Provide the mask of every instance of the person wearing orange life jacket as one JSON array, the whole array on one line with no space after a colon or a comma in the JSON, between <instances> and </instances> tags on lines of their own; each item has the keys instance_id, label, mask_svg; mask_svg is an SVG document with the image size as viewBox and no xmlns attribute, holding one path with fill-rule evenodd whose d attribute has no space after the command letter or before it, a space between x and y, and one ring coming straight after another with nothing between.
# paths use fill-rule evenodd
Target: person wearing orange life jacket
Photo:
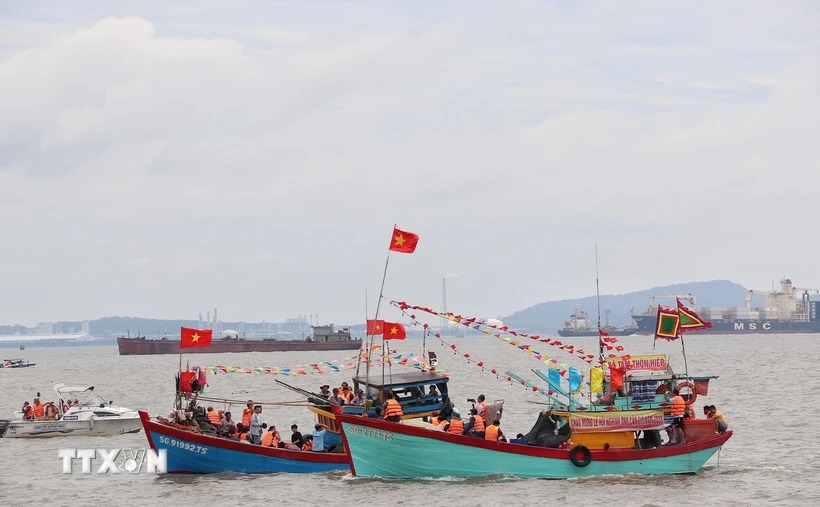
<instances>
[{"instance_id":1,"label":"person wearing orange life jacket","mask_svg":"<svg viewBox=\"0 0 820 507\"><path fill-rule=\"evenodd\" d=\"M248 442L247 438L248 434L248 428L243 425L242 423L238 423L236 426L236 435L239 441L242 442Z\"/></svg>"},{"instance_id":2,"label":"person wearing orange life jacket","mask_svg":"<svg viewBox=\"0 0 820 507\"><path fill-rule=\"evenodd\" d=\"M666 445L673 445L685 443L685 439L683 431L683 422L686 409L686 404L678 389L674 388L672 392L670 415L673 417L672 423L668 429L670 441Z\"/></svg>"},{"instance_id":3,"label":"person wearing orange life jacket","mask_svg":"<svg viewBox=\"0 0 820 507\"><path fill-rule=\"evenodd\" d=\"M386 401L383 408L383 419L388 421L395 422L400 422L402 417L403 413L402 409L398 401L396 401L392 394L393 393L388 393Z\"/></svg>"},{"instance_id":4,"label":"person wearing orange life jacket","mask_svg":"<svg viewBox=\"0 0 820 507\"><path fill-rule=\"evenodd\" d=\"M486 427L485 432L485 439L492 441L507 441L504 437L503 433L500 429L500 421L496 419L492 423L492 424Z\"/></svg>"},{"instance_id":5,"label":"person wearing orange life jacket","mask_svg":"<svg viewBox=\"0 0 820 507\"><path fill-rule=\"evenodd\" d=\"M253 400L248 400L247 405L245 409L243 409L242 418L242 425L246 428L250 428L251 419L254 412L253 404Z\"/></svg>"},{"instance_id":6,"label":"person wearing orange life jacket","mask_svg":"<svg viewBox=\"0 0 820 507\"><path fill-rule=\"evenodd\" d=\"M215 411L213 407L207 407L206 415L208 420L211 424L215 426L219 426L221 421L221 417L219 415L217 411Z\"/></svg>"},{"instance_id":7,"label":"person wearing orange life jacket","mask_svg":"<svg viewBox=\"0 0 820 507\"><path fill-rule=\"evenodd\" d=\"M483 421L485 426L487 425L487 404L485 400L485 396L482 394L480 394L477 399L478 401L475 406L476 409L481 417Z\"/></svg>"},{"instance_id":8,"label":"person wearing orange life jacket","mask_svg":"<svg viewBox=\"0 0 820 507\"><path fill-rule=\"evenodd\" d=\"M25 401L22 407L23 419L26 420L33 420L34 416L32 412L32 408L29 402Z\"/></svg>"},{"instance_id":9,"label":"person wearing orange life jacket","mask_svg":"<svg viewBox=\"0 0 820 507\"><path fill-rule=\"evenodd\" d=\"M40 398L34 398L34 402L32 406L32 414L35 420L40 421L44 420L45 416L45 410L44 406L40 402Z\"/></svg>"},{"instance_id":10,"label":"person wearing orange life jacket","mask_svg":"<svg viewBox=\"0 0 820 507\"><path fill-rule=\"evenodd\" d=\"M464 429L464 434L470 436L481 438L485 438L485 426L482 417L478 414L478 410L474 407L470 412L471 416L469 421Z\"/></svg>"},{"instance_id":11,"label":"person wearing orange life jacket","mask_svg":"<svg viewBox=\"0 0 820 507\"><path fill-rule=\"evenodd\" d=\"M464 424L458 411L454 409L450 420L444 427L444 431L448 433L460 435L463 434L464 428Z\"/></svg>"},{"instance_id":12,"label":"person wearing orange life jacket","mask_svg":"<svg viewBox=\"0 0 820 507\"><path fill-rule=\"evenodd\" d=\"M434 426L441 427L443 427L443 423L446 423L446 419L442 418L440 418L440 412L438 411L433 411L431 414L430 420L430 424Z\"/></svg>"},{"instance_id":13,"label":"person wearing orange life jacket","mask_svg":"<svg viewBox=\"0 0 820 507\"><path fill-rule=\"evenodd\" d=\"M273 425L261 438L261 445L264 447L278 447L279 441L278 437L278 433Z\"/></svg>"}]
</instances>

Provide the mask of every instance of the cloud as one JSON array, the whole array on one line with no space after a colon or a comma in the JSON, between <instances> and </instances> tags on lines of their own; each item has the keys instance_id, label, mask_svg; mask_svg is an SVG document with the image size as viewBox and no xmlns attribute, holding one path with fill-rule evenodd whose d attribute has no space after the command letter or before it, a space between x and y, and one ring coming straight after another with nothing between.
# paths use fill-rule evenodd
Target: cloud
<instances>
[{"instance_id":1,"label":"cloud","mask_svg":"<svg viewBox=\"0 0 820 507\"><path fill-rule=\"evenodd\" d=\"M809 220L820 210L815 198L818 116L806 113L818 108L817 28L799 5L737 9L724 3L696 12L683 3L660 7L524 2L478 10L456 3L427 7L365 3L360 17L341 4L279 4L271 10L249 2L244 9L227 9L219 3L187 4L142 2L74 13L58 26L32 7L10 18L0 44L0 130L0 275L9 291L23 296L0 311L0 321L75 319L114 314L183 317L217 305L224 318L270 320L317 312L336 322L361 321L361 292L379 287L387 235L393 222L422 235L417 253L391 259L386 295L431 306L440 299L441 277L459 278L448 285L448 305L463 313L501 315L544 301L594 293L594 243L600 243L602 290L621 293L662 284L725 277L749 286L762 286L787 271L799 285L818 285L810 258L792 254L812 247Z\"/></svg>"}]
</instances>

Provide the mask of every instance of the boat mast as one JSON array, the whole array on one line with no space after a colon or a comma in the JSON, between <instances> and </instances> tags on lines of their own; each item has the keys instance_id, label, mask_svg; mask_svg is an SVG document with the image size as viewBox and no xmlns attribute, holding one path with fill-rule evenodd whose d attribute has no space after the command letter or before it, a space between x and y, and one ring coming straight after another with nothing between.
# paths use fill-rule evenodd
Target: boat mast
<instances>
[{"instance_id":1,"label":"boat mast","mask_svg":"<svg viewBox=\"0 0 820 507\"><path fill-rule=\"evenodd\" d=\"M604 362L604 348L601 333L601 321L599 279L598 254L598 246L595 242L595 259L596 281L596 293L597 315L598 338L599 344L599 364L602 366Z\"/></svg>"}]
</instances>

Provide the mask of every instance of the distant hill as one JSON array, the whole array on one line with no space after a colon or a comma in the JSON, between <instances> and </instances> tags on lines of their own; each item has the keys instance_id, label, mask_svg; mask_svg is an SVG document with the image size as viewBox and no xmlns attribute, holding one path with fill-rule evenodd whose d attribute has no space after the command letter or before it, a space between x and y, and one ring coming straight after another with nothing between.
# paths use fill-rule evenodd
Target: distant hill
<instances>
[{"instance_id":1,"label":"distant hill","mask_svg":"<svg viewBox=\"0 0 820 507\"><path fill-rule=\"evenodd\" d=\"M646 290L619 295L601 295L600 300L601 319L603 325L605 309L611 312L610 325L627 326L631 325L631 314L633 310L637 313L646 313L649 297L656 295L669 295L694 294L697 299L697 306L744 306L747 289L736 283L726 280L717 280L706 282L696 282L656 287ZM597 297L592 296L583 298L540 303L501 319L507 327L514 328L523 328L530 332L553 333L564 326L564 322L573 314L577 305L584 309L593 321L597 321ZM674 300L666 298L658 298L655 304L674 305Z\"/></svg>"},{"instance_id":2,"label":"distant hill","mask_svg":"<svg viewBox=\"0 0 820 507\"><path fill-rule=\"evenodd\" d=\"M606 309L611 311L610 326L630 326L633 309L637 314L646 312L649 297L658 295L693 294L697 299L697 306L744 306L747 289L736 283L726 280L717 280L706 282L695 282L655 287L641 291L617 295L601 295L600 300L602 325ZM578 306L585 310L594 323L597 319L597 301L595 295L583 298L540 303L502 318L506 326L531 332L554 334L570 317ZM195 320L170 320L130 317L106 317L89 321L89 333L94 336L110 338L128 333L132 335L178 335L180 327L197 327L200 323ZM222 322L220 328L251 331L261 331L272 334L284 332L295 337L310 336L310 327L306 322L270 323ZM54 333L77 333L82 327L82 322L63 321L54 323ZM17 325L0 325L0 335L23 334L31 333L31 329ZM364 333L364 325L360 321L350 327L353 333ZM655 302L672 306L675 301L668 298L660 298ZM756 296L752 306L761 306L762 296ZM349 326L337 324L337 328Z\"/></svg>"}]
</instances>

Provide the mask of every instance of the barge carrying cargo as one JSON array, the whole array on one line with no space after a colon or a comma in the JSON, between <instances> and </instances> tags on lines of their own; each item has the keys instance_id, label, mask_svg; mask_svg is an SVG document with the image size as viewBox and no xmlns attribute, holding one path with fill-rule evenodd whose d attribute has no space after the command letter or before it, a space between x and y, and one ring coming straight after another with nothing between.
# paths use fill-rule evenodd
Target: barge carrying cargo
<instances>
[{"instance_id":1,"label":"barge carrying cargo","mask_svg":"<svg viewBox=\"0 0 820 507\"><path fill-rule=\"evenodd\" d=\"M338 331L333 331L333 325L326 326L313 326L314 337L303 340L286 340L270 339L248 340L241 338L237 335L231 335L218 339L214 339L209 346L194 348L180 348L180 339L135 337L117 337L117 344L120 355L144 355L165 354L266 352L313 351L342 350L358 350L362 344L362 340L352 337L348 328L344 328Z\"/></svg>"}]
</instances>

